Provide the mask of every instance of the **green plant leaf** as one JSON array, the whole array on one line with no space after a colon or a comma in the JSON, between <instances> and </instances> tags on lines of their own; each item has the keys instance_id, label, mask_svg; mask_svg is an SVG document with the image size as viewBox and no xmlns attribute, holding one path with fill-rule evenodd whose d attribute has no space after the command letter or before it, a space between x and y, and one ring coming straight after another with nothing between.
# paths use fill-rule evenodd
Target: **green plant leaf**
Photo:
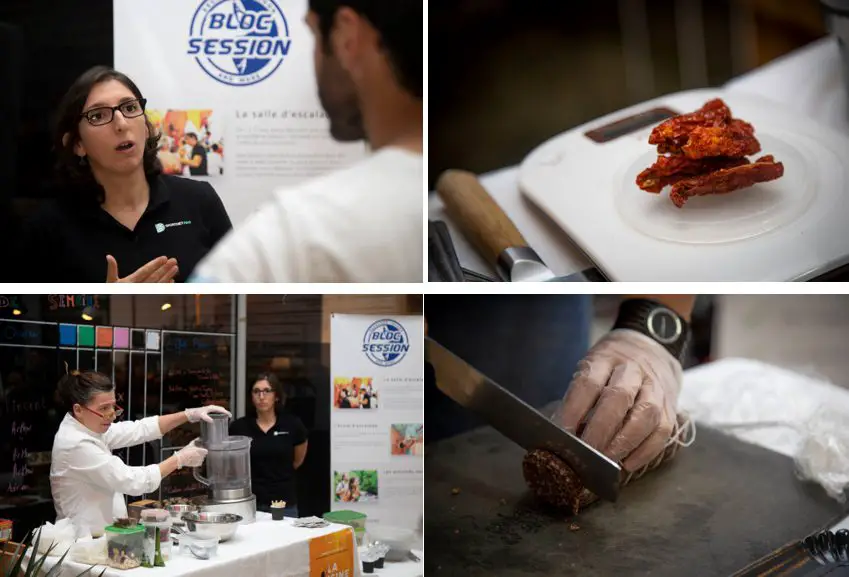
<instances>
[{"instance_id":1,"label":"green plant leaf","mask_svg":"<svg viewBox=\"0 0 849 577\"><path fill-rule=\"evenodd\" d=\"M48 572L45 577L54 577L58 575L65 558L70 550L67 550L62 556L59 560ZM44 561L44 558L42 558L42 565Z\"/></svg>"},{"instance_id":2,"label":"green plant leaf","mask_svg":"<svg viewBox=\"0 0 849 577\"><path fill-rule=\"evenodd\" d=\"M39 528L38 530L34 530L35 542L31 547L31 553L29 557L26 569L24 573L24 577L30 577L36 574L32 570L34 566L34 560L39 548L40 538L42 532Z\"/></svg>"},{"instance_id":3,"label":"green plant leaf","mask_svg":"<svg viewBox=\"0 0 849 577\"><path fill-rule=\"evenodd\" d=\"M89 574L96 566L97 565L92 565L86 569L82 572L77 575L76 577L82 577L85 575ZM101 572L99 577L103 577L101 576L106 572L106 568L104 568ZM49 575L46 577L50 577Z\"/></svg>"},{"instance_id":4,"label":"green plant leaf","mask_svg":"<svg viewBox=\"0 0 849 577\"><path fill-rule=\"evenodd\" d=\"M47 557L51 554L58 545L57 543L53 543L37 562L32 574L34 576L39 575L42 567L45 562ZM64 554L62 558L64 560ZM33 552L33 557L35 554Z\"/></svg>"}]
</instances>

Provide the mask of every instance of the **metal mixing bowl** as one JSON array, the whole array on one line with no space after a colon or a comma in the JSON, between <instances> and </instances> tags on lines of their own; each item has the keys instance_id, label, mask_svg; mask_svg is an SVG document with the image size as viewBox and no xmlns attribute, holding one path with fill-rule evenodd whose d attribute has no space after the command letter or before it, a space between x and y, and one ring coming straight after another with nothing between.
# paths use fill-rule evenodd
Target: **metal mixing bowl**
<instances>
[{"instance_id":1,"label":"metal mixing bowl","mask_svg":"<svg viewBox=\"0 0 849 577\"><path fill-rule=\"evenodd\" d=\"M218 536L221 542L228 540L235 534L239 523L243 520L242 516L231 513L213 512L190 512L182 515L182 520L186 522L187 527L189 531L205 534Z\"/></svg>"}]
</instances>

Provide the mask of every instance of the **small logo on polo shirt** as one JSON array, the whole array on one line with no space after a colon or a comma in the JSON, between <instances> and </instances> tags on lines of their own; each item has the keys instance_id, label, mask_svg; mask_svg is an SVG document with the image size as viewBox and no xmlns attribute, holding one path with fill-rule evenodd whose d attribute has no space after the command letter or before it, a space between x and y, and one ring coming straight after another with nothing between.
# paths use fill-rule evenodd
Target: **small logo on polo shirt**
<instances>
[{"instance_id":1,"label":"small logo on polo shirt","mask_svg":"<svg viewBox=\"0 0 849 577\"><path fill-rule=\"evenodd\" d=\"M274 435L275 437L279 435L285 435L289 433L285 431L274 431Z\"/></svg>"},{"instance_id":2,"label":"small logo on polo shirt","mask_svg":"<svg viewBox=\"0 0 849 577\"><path fill-rule=\"evenodd\" d=\"M190 225L192 221L188 220L184 221L178 221L170 223L165 224L161 223L156 223L155 226L157 233L163 233L167 228L186 225Z\"/></svg>"}]
</instances>

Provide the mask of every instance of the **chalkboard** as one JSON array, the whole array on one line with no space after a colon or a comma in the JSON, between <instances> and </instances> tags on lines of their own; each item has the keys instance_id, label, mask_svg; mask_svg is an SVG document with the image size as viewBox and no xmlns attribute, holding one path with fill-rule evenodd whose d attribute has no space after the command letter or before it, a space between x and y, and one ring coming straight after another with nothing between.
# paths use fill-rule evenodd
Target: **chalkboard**
<instances>
[{"instance_id":1,"label":"chalkboard","mask_svg":"<svg viewBox=\"0 0 849 577\"><path fill-rule=\"evenodd\" d=\"M54 514L49 484L50 453L54 436L63 416L55 395L55 389L60 373L60 351L56 348L58 331L56 324L2 320L0 324L0 415L0 518L12 519L15 523L13 538L21 538L28 528L42 523L41 516Z\"/></svg>"},{"instance_id":2,"label":"chalkboard","mask_svg":"<svg viewBox=\"0 0 849 577\"><path fill-rule=\"evenodd\" d=\"M207 495L207 487L194 478L192 468L184 468L176 471L162 480L161 484L159 498L164 499L184 498L193 500ZM163 459L171 456L178 449L167 449L163 451ZM205 473L202 467L201 474Z\"/></svg>"},{"instance_id":3,"label":"chalkboard","mask_svg":"<svg viewBox=\"0 0 849 577\"><path fill-rule=\"evenodd\" d=\"M109 341L112 327L99 327L98 340L91 341L71 324L0 319L0 518L12 519L14 523L13 539L20 540L27 531L56 518L49 483L50 460L54 435L65 415L55 390L59 379L67 369L97 370L110 376L115 381L117 402L126 412L123 420L133 420L211 403L229 407L232 387L231 354L234 336L205 333L198 334L148 330L124 332L120 340ZM120 450L114 453L131 466L141 466L160 462L175 450L166 447L181 447L199 435L199 425L179 427L163 441ZM144 497L157 498L168 495L191 496L205 493L203 487L192 478L191 469L184 469L163 481L162 489ZM94 334L94 327L86 327L86 334ZM67 345L67 338L74 336L73 345Z\"/></svg>"},{"instance_id":4,"label":"chalkboard","mask_svg":"<svg viewBox=\"0 0 849 577\"><path fill-rule=\"evenodd\" d=\"M234 336L206 333L190 333L163 331L163 349L162 412L167 413L212 404L230 408L234 385L232 377L231 354L234 344ZM183 469L164 479L161 488L161 498L192 497L205 493L205 488L193 478L191 469ZM184 446L201 435L199 423L180 427L167 434L163 442L162 459L173 453L172 449Z\"/></svg>"}]
</instances>

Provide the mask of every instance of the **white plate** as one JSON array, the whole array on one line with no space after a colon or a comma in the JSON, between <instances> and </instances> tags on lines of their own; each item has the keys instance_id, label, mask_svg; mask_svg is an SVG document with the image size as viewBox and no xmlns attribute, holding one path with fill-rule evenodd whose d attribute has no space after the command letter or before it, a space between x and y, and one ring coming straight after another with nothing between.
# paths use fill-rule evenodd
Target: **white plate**
<instances>
[{"instance_id":1,"label":"white plate","mask_svg":"<svg viewBox=\"0 0 849 577\"><path fill-rule=\"evenodd\" d=\"M561 226L613 281L779 281L808 279L849 261L849 139L760 97L710 90L700 90L675 94L636 106L554 137L531 153L522 164L519 181L523 193ZM753 123L763 150L751 159L770 154L786 166L783 178L724 195L691 198L680 210L669 201L668 190L657 196L638 189L635 175L655 161L656 149L647 142L652 125L600 145L583 136L589 130L652 108L666 106L680 112L691 112L713 97L723 97L735 116Z\"/></svg>"}]
</instances>

